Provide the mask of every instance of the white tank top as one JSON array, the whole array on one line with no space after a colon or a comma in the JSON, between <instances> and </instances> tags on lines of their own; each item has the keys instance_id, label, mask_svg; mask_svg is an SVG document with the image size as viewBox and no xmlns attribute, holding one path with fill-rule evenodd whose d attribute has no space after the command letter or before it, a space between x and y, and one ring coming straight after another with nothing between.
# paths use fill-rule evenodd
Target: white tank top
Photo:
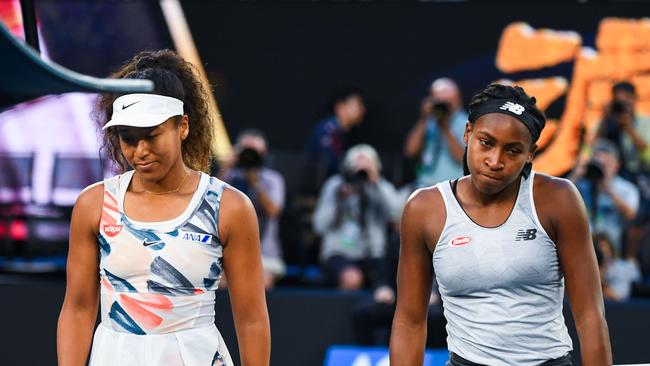
<instances>
[{"instance_id":1,"label":"white tank top","mask_svg":"<svg viewBox=\"0 0 650 366\"><path fill-rule=\"evenodd\" d=\"M537 365L551 359L562 357L572 349L572 343L565 324L562 312L564 289L564 281L555 244L548 236L537 217L533 197L533 184L535 173L531 172L528 179L522 177L514 208L505 222L496 228L484 227L472 221L462 208L452 190L451 181L439 183L437 187L442 195L446 209L446 221L433 255L433 265L437 280L447 322L447 341L449 350L470 361L490 366L507 365Z\"/></svg>"},{"instance_id":2,"label":"white tank top","mask_svg":"<svg viewBox=\"0 0 650 366\"><path fill-rule=\"evenodd\" d=\"M104 180L104 199L98 239L100 250L101 312L103 325L115 331L141 335L148 334L163 334L213 325L215 313L214 301L222 271L222 255L223 247L219 239L218 226L218 214L222 195L226 184L219 180L202 173L198 187L185 211L175 219L159 222L139 222L128 218L124 212L123 202L133 171Z\"/></svg>"}]
</instances>

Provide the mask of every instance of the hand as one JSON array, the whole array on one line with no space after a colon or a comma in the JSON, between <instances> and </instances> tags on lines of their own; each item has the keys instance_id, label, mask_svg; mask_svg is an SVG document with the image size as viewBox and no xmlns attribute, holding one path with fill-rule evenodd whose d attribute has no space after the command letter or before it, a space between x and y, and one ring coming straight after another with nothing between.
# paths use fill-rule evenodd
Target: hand
<instances>
[{"instance_id":1,"label":"hand","mask_svg":"<svg viewBox=\"0 0 650 366\"><path fill-rule=\"evenodd\" d=\"M260 183L260 170L256 168L253 168L245 170L245 179L248 185L253 188L257 189L259 187Z\"/></svg>"},{"instance_id":2,"label":"hand","mask_svg":"<svg viewBox=\"0 0 650 366\"><path fill-rule=\"evenodd\" d=\"M431 97L426 97L422 99L420 106L420 117L421 119L425 119L429 117L433 112L433 101Z\"/></svg>"},{"instance_id":3,"label":"hand","mask_svg":"<svg viewBox=\"0 0 650 366\"><path fill-rule=\"evenodd\" d=\"M441 299L439 294L433 291L432 291L430 295L429 301L429 305L439 304L437 303L439 303Z\"/></svg>"},{"instance_id":4,"label":"hand","mask_svg":"<svg viewBox=\"0 0 650 366\"><path fill-rule=\"evenodd\" d=\"M448 114L443 114L445 115L438 116L436 119L437 124L440 129L443 130L447 130L449 129L450 119L450 115Z\"/></svg>"},{"instance_id":5,"label":"hand","mask_svg":"<svg viewBox=\"0 0 650 366\"><path fill-rule=\"evenodd\" d=\"M617 159L613 156L609 154L596 154L593 159L599 163L603 171L603 181L605 185L610 185L614 178L617 174L619 167L619 163Z\"/></svg>"},{"instance_id":6,"label":"hand","mask_svg":"<svg viewBox=\"0 0 650 366\"><path fill-rule=\"evenodd\" d=\"M610 112L612 118L617 124L621 129L633 128L634 110L633 106L623 103L624 109L621 113L614 113Z\"/></svg>"},{"instance_id":7,"label":"hand","mask_svg":"<svg viewBox=\"0 0 650 366\"><path fill-rule=\"evenodd\" d=\"M379 287L375 290L373 295L375 302L390 305L395 302L395 293L393 289L386 285L384 285Z\"/></svg>"},{"instance_id":8,"label":"hand","mask_svg":"<svg viewBox=\"0 0 650 366\"><path fill-rule=\"evenodd\" d=\"M347 197L350 196L356 192L356 188L352 185L348 183L344 182L339 186L338 191L338 197L342 199Z\"/></svg>"},{"instance_id":9,"label":"hand","mask_svg":"<svg viewBox=\"0 0 650 366\"><path fill-rule=\"evenodd\" d=\"M580 157L577 164L576 165L572 171L569 176L569 179L574 183L583 178L586 172L588 163L589 163L589 158L581 157Z\"/></svg>"},{"instance_id":10,"label":"hand","mask_svg":"<svg viewBox=\"0 0 650 366\"><path fill-rule=\"evenodd\" d=\"M621 129L626 130L630 128L633 128L633 117L631 113L625 113L621 114L614 117L614 119L617 124Z\"/></svg>"},{"instance_id":11,"label":"hand","mask_svg":"<svg viewBox=\"0 0 650 366\"><path fill-rule=\"evenodd\" d=\"M274 287L277 279L277 276L273 273L266 271L264 271L264 286L266 289L270 289Z\"/></svg>"}]
</instances>

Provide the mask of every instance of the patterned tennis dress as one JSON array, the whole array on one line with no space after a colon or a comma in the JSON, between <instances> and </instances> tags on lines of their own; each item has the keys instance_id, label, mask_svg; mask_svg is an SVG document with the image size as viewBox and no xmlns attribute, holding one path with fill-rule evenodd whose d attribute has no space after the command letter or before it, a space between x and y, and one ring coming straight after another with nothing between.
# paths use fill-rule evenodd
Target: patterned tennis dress
<instances>
[{"instance_id":1,"label":"patterned tennis dress","mask_svg":"<svg viewBox=\"0 0 650 366\"><path fill-rule=\"evenodd\" d=\"M91 366L127 365L210 366L233 365L232 361L223 339L214 324L215 310L215 294L222 272L222 246L219 240L217 219L221 199L226 183L202 173L198 187L185 211L178 218L161 222L140 222L129 219L124 212L123 201L134 171L132 171L104 180L104 199L98 239L100 250L101 323L95 333L90 362Z\"/></svg>"}]
</instances>

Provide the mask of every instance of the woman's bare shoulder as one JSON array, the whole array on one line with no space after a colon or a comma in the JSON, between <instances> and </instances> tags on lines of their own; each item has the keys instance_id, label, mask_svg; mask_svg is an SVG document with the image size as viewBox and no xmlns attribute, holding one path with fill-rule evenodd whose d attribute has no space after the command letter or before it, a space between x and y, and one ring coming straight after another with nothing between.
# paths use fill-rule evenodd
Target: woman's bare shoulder
<instances>
[{"instance_id":1,"label":"woman's bare shoulder","mask_svg":"<svg viewBox=\"0 0 650 366\"><path fill-rule=\"evenodd\" d=\"M221 200L220 207L220 212L223 212L228 215L237 215L245 212L253 207L251 201L244 193L237 189L229 185L224 188L223 193Z\"/></svg>"},{"instance_id":2,"label":"woman's bare shoulder","mask_svg":"<svg viewBox=\"0 0 650 366\"><path fill-rule=\"evenodd\" d=\"M407 202L403 216L402 228L406 230L414 230L420 234L430 251L433 251L438 240L443 231L446 220L446 209L442 194L437 187L433 186L419 189L412 193Z\"/></svg>"},{"instance_id":3,"label":"woman's bare shoulder","mask_svg":"<svg viewBox=\"0 0 650 366\"><path fill-rule=\"evenodd\" d=\"M101 218L103 208L104 186L103 182L98 182L85 188L78 196L73 209L72 218L72 223L76 225L71 229L76 229L77 226L82 225L78 228L87 227L89 228L94 232L98 231L99 225Z\"/></svg>"},{"instance_id":4,"label":"woman's bare shoulder","mask_svg":"<svg viewBox=\"0 0 650 366\"><path fill-rule=\"evenodd\" d=\"M565 178L557 177L541 173L536 173L533 184L534 194L536 204L545 203L551 205L557 205L574 204L579 196L579 192L573 183L569 180Z\"/></svg>"},{"instance_id":5,"label":"woman's bare shoulder","mask_svg":"<svg viewBox=\"0 0 650 366\"><path fill-rule=\"evenodd\" d=\"M103 203L104 189L104 182L97 182L83 189L77 198L75 205L75 210L84 210L88 209L101 208Z\"/></svg>"},{"instance_id":6,"label":"woman's bare shoulder","mask_svg":"<svg viewBox=\"0 0 650 366\"><path fill-rule=\"evenodd\" d=\"M434 210L439 207L444 207L444 202L440 191L437 186L431 186L429 187L421 188L414 191L409 197L407 201L407 206L412 210L419 211L423 211Z\"/></svg>"},{"instance_id":7,"label":"woman's bare shoulder","mask_svg":"<svg viewBox=\"0 0 650 366\"><path fill-rule=\"evenodd\" d=\"M219 236L224 245L229 241L230 233L234 230L241 230L247 228L249 222L257 220L254 207L250 199L242 192L231 186L226 186L223 192L219 208L218 219L218 226Z\"/></svg>"},{"instance_id":8,"label":"woman's bare shoulder","mask_svg":"<svg viewBox=\"0 0 650 366\"><path fill-rule=\"evenodd\" d=\"M584 204L580 194L574 183L567 179L558 177L551 176L546 174L536 173L533 185L533 197L538 215L543 225L550 226L554 223L562 221L568 216L579 214L584 215Z\"/></svg>"}]
</instances>

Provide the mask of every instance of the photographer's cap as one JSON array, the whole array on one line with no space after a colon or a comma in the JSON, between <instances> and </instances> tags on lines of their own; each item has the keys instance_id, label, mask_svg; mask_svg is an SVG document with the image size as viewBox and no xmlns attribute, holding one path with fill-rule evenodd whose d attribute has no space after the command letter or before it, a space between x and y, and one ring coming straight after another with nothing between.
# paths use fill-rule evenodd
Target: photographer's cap
<instances>
[{"instance_id":1,"label":"photographer's cap","mask_svg":"<svg viewBox=\"0 0 650 366\"><path fill-rule=\"evenodd\" d=\"M103 130L115 126L128 126L142 128L154 127L164 122L171 117L184 115L183 104L181 100L171 97L154 94L127 94L116 99L113 104L113 113L109 122L102 128Z\"/></svg>"},{"instance_id":2,"label":"photographer's cap","mask_svg":"<svg viewBox=\"0 0 650 366\"><path fill-rule=\"evenodd\" d=\"M592 148L592 153L600 152L604 152L608 153L613 156L618 160L620 157L619 151L617 147L614 143L609 140L601 138L595 141Z\"/></svg>"}]
</instances>

